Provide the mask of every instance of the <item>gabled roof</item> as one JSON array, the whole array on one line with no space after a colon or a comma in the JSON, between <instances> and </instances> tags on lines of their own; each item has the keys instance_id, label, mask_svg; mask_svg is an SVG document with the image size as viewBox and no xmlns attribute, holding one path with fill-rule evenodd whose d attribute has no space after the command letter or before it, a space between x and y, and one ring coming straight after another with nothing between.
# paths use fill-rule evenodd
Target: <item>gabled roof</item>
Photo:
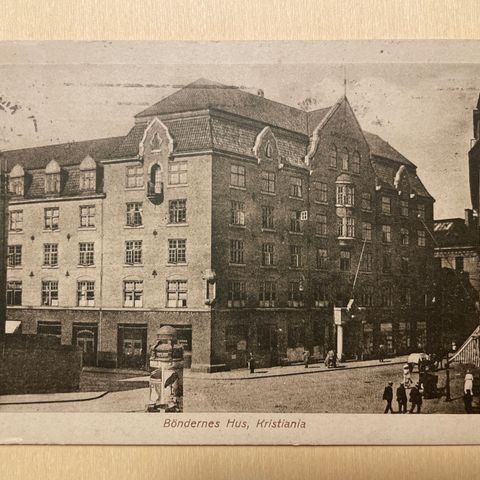
<instances>
[{"instance_id":1,"label":"gabled roof","mask_svg":"<svg viewBox=\"0 0 480 480\"><path fill-rule=\"evenodd\" d=\"M1 153L7 160L7 170L9 171L17 164L18 164L29 170L44 169L50 161L55 160L62 166L68 166L78 164L88 155L97 160L101 159L108 158L110 154L120 143L125 137L112 137L108 138L52 145L6 151Z\"/></svg>"},{"instance_id":2,"label":"gabled roof","mask_svg":"<svg viewBox=\"0 0 480 480\"><path fill-rule=\"evenodd\" d=\"M370 147L371 154L375 156L394 161L414 168L417 166L410 161L388 143L379 136L370 132L364 131L365 137Z\"/></svg>"},{"instance_id":3,"label":"gabled roof","mask_svg":"<svg viewBox=\"0 0 480 480\"><path fill-rule=\"evenodd\" d=\"M139 113L134 117L138 118L192 111L215 109L252 119L263 123L303 134L307 133L307 116L305 111L267 99L262 96L249 93L236 86L225 85L205 79L200 79L189 84Z\"/></svg>"},{"instance_id":4,"label":"gabled roof","mask_svg":"<svg viewBox=\"0 0 480 480\"><path fill-rule=\"evenodd\" d=\"M440 219L434 221L434 237L439 247L453 247L478 246L478 233L475 227L470 228L465 224L465 220L462 218L451 218L449 219Z\"/></svg>"}]
</instances>

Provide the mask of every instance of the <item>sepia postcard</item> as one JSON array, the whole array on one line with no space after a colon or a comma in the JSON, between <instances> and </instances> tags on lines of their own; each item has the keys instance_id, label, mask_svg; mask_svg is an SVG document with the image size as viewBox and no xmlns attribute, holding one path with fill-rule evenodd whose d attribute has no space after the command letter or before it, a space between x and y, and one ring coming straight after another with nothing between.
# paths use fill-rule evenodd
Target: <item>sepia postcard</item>
<instances>
[{"instance_id":1,"label":"sepia postcard","mask_svg":"<svg viewBox=\"0 0 480 480\"><path fill-rule=\"evenodd\" d=\"M61 444L288 444L322 445L425 444L478 444L480 440L480 336L480 44L474 41L214 42L121 42L2 42L0 50L0 443Z\"/></svg>"}]
</instances>

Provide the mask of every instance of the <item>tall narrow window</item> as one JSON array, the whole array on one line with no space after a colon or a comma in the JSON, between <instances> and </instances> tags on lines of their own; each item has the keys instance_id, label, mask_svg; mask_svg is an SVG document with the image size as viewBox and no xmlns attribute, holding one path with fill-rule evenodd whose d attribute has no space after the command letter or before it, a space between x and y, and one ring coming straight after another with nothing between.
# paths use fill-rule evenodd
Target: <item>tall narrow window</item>
<instances>
[{"instance_id":1,"label":"tall narrow window","mask_svg":"<svg viewBox=\"0 0 480 480\"><path fill-rule=\"evenodd\" d=\"M168 239L168 264L179 264L186 263L186 239Z\"/></svg>"},{"instance_id":2,"label":"tall narrow window","mask_svg":"<svg viewBox=\"0 0 480 480\"><path fill-rule=\"evenodd\" d=\"M317 268L320 269L327 269L328 267L328 256L327 249L323 248L318 248L317 251Z\"/></svg>"},{"instance_id":3,"label":"tall narrow window","mask_svg":"<svg viewBox=\"0 0 480 480\"><path fill-rule=\"evenodd\" d=\"M55 160L51 160L47 165L45 172L45 194L56 194L60 193L61 189L61 170L59 164Z\"/></svg>"},{"instance_id":4,"label":"tall narrow window","mask_svg":"<svg viewBox=\"0 0 480 480\"><path fill-rule=\"evenodd\" d=\"M8 248L8 252L7 261L8 267L17 267L21 266L22 262L22 245L9 245Z\"/></svg>"},{"instance_id":5,"label":"tall narrow window","mask_svg":"<svg viewBox=\"0 0 480 480\"><path fill-rule=\"evenodd\" d=\"M404 274L408 274L409 272L409 257L403 256L401 258L401 273Z\"/></svg>"},{"instance_id":6,"label":"tall narrow window","mask_svg":"<svg viewBox=\"0 0 480 480\"><path fill-rule=\"evenodd\" d=\"M294 268L298 268L302 267L302 247L300 246L294 245L290 245L290 266Z\"/></svg>"},{"instance_id":7,"label":"tall narrow window","mask_svg":"<svg viewBox=\"0 0 480 480\"><path fill-rule=\"evenodd\" d=\"M381 199L381 212L385 214L391 214L391 198L386 196L382 196Z\"/></svg>"},{"instance_id":8,"label":"tall narrow window","mask_svg":"<svg viewBox=\"0 0 480 480\"><path fill-rule=\"evenodd\" d=\"M347 149L345 147L343 150L342 148L341 154L342 170L347 171L349 170L349 153Z\"/></svg>"},{"instance_id":9,"label":"tall narrow window","mask_svg":"<svg viewBox=\"0 0 480 480\"><path fill-rule=\"evenodd\" d=\"M53 267L57 267L58 265L58 244L52 244L48 243L50 244L44 244L44 260L43 264L44 266Z\"/></svg>"},{"instance_id":10,"label":"tall narrow window","mask_svg":"<svg viewBox=\"0 0 480 480\"><path fill-rule=\"evenodd\" d=\"M272 281L264 281L260 283L259 296L259 306L264 308L275 307L276 303L276 283Z\"/></svg>"},{"instance_id":11,"label":"tall narrow window","mask_svg":"<svg viewBox=\"0 0 480 480\"><path fill-rule=\"evenodd\" d=\"M230 176L230 186L245 188L246 184L246 170L244 166L238 165L231 165Z\"/></svg>"},{"instance_id":12,"label":"tall narrow window","mask_svg":"<svg viewBox=\"0 0 480 480\"><path fill-rule=\"evenodd\" d=\"M417 245L423 247L427 246L426 245L426 236L425 231L421 230L418 230L417 233Z\"/></svg>"},{"instance_id":13,"label":"tall narrow window","mask_svg":"<svg viewBox=\"0 0 480 480\"><path fill-rule=\"evenodd\" d=\"M12 177L10 176L8 184L9 193L16 196L24 196L24 175L17 177Z\"/></svg>"},{"instance_id":14,"label":"tall narrow window","mask_svg":"<svg viewBox=\"0 0 480 480\"><path fill-rule=\"evenodd\" d=\"M19 232L23 230L23 210L14 210L9 212L9 231L14 232Z\"/></svg>"},{"instance_id":15,"label":"tall narrow window","mask_svg":"<svg viewBox=\"0 0 480 480\"><path fill-rule=\"evenodd\" d=\"M179 224L186 223L186 215L187 211L186 204L186 199L178 199L169 201L169 224Z\"/></svg>"},{"instance_id":16,"label":"tall narrow window","mask_svg":"<svg viewBox=\"0 0 480 480\"><path fill-rule=\"evenodd\" d=\"M231 240L230 243L230 263L235 264L244 264L244 244L243 240Z\"/></svg>"},{"instance_id":17,"label":"tall narrow window","mask_svg":"<svg viewBox=\"0 0 480 480\"><path fill-rule=\"evenodd\" d=\"M329 166L333 168L337 168L337 149L335 145L333 143L330 147L329 154Z\"/></svg>"},{"instance_id":18,"label":"tall narrow window","mask_svg":"<svg viewBox=\"0 0 480 480\"><path fill-rule=\"evenodd\" d=\"M86 170L80 172L80 189L84 191L95 191L96 189L96 170Z\"/></svg>"},{"instance_id":19,"label":"tall narrow window","mask_svg":"<svg viewBox=\"0 0 480 480\"><path fill-rule=\"evenodd\" d=\"M156 131L152 137L150 144L151 144L151 149L152 151L156 151L160 150L160 149L162 142L158 133Z\"/></svg>"},{"instance_id":20,"label":"tall narrow window","mask_svg":"<svg viewBox=\"0 0 480 480\"><path fill-rule=\"evenodd\" d=\"M123 282L123 300L124 298L123 306L129 308L141 308L143 305L143 281L139 280L129 280Z\"/></svg>"},{"instance_id":21,"label":"tall narrow window","mask_svg":"<svg viewBox=\"0 0 480 480\"><path fill-rule=\"evenodd\" d=\"M150 179L148 185L148 194L153 195L158 195L163 193L163 183L162 172L161 168L159 164L153 164L150 170Z\"/></svg>"},{"instance_id":22,"label":"tall narrow window","mask_svg":"<svg viewBox=\"0 0 480 480\"><path fill-rule=\"evenodd\" d=\"M326 183L322 182L314 182L314 199L316 202L323 203L327 203L328 201L328 186Z\"/></svg>"},{"instance_id":23,"label":"tall narrow window","mask_svg":"<svg viewBox=\"0 0 480 480\"><path fill-rule=\"evenodd\" d=\"M382 272L385 273L391 273L392 269L392 261L391 252L385 252L383 255Z\"/></svg>"},{"instance_id":24,"label":"tall narrow window","mask_svg":"<svg viewBox=\"0 0 480 480\"><path fill-rule=\"evenodd\" d=\"M301 233L301 211L291 211L290 216L290 232L299 233Z\"/></svg>"},{"instance_id":25,"label":"tall narrow window","mask_svg":"<svg viewBox=\"0 0 480 480\"><path fill-rule=\"evenodd\" d=\"M326 283L317 283L315 286L315 307L328 307L329 305L328 290Z\"/></svg>"},{"instance_id":26,"label":"tall narrow window","mask_svg":"<svg viewBox=\"0 0 480 480\"><path fill-rule=\"evenodd\" d=\"M371 272L373 268L373 256L371 252L364 252L363 256L362 257L361 267L362 271L367 272Z\"/></svg>"},{"instance_id":27,"label":"tall narrow window","mask_svg":"<svg viewBox=\"0 0 480 480\"><path fill-rule=\"evenodd\" d=\"M8 306L22 306L22 281L7 281L6 297L6 301Z\"/></svg>"},{"instance_id":28,"label":"tall narrow window","mask_svg":"<svg viewBox=\"0 0 480 480\"><path fill-rule=\"evenodd\" d=\"M187 171L188 167L186 161L177 161L175 162L169 162L168 169L168 181L169 185L186 185L188 180L187 175Z\"/></svg>"},{"instance_id":29,"label":"tall narrow window","mask_svg":"<svg viewBox=\"0 0 480 480\"><path fill-rule=\"evenodd\" d=\"M95 304L95 281L77 281L77 306L84 307L93 307Z\"/></svg>"},{"instance_id":30,"label":"tall narrow window","mask_svg":"<svg viewBox=\"0 0 480 480\"><path fill-rule=\"evenodd\" d=\"M346 184L337 184L337 190L336 201L337 205L353 207L355 203L355 189L354 185Z\"/></svg>"},{"instance_id":31,"label":"tall narrow window","mask_svg":"<svg viewBox=\"0 0 480 480\"><path fill-rule=\"evenodd\" d=\"M187 297L188 293L187 284L187 280L167 280L167 308L187 308Z\"/></svg>"},{"instance_id":32,"label":"tall narrow window","mask_svg":"<svg viewBox=\"0 0 480 480\"><path fill-rule=\"evenodd\" d=\"M125 265L142 265L142 240L137 240L135 241L125 241Z\"/></svg>"},{"instance_id":33,"label":"tall narrow window","mask_svg":"<svg viewBox=\"0 0 480 480\"><path fill-rule=\"evenodd\" d=\"M143 225L143 206L142 202L132 202L126 204L126 225L132 227L137 227Z\"/></svg>"},{"instance_id":34,"label":"tall narrow window","mask_svg":"<svg viewBox=\"0 0 480 480\"><path fill-rule=\"evenodd\" d=\"M387 243L391 243L391 226L389 225L382 225L382 242Z\"/></svg>"},{"instance_id":35,"label":"tall narrow window","mask_svg":"<svg viewBox=\"0 0 480 480\"><path fill-rule=\"evenodd\" d=\"M240 308L245 306L246 294L246 289L244 281L229 281L228 300L228 307L233 308Z\"/></svg>"},{"instance_id":36,"label":"tall narrow window","mask_svg":"<svg viewBox=\"0 0 480 480\"><path fill-rule=\"evenodd\" d=\"M423 204L418 204L417 207L417 217L420 219L425 220L425 205Z\"/></svg>"},{"instance_id":37,"label":"tall narrow window","mask_svg":"<svg viewBox=\"0 0 480 480\"><path fill-rule=\"evenodd\" d=\"M271 193L271 194L275 193L275 189L276 183L275 173L273 172L262 171L261 178L262 182L261 187L261 191L265 193Z\"/></svg>"},{"instance_id":38,"label":"tall narrow window","mask_svg":"<svg viewBox=\"0 0 480 480\"><path fill-rule=\"evenodd\" d=\"M382 289L382 305L386 307L392 307L393 305L393 294L392 287L389 285L385 285Z\"/></svg>"},{"instance_id":39,"label":"tall narrow window","mask_svg":"<svg viewBox=\"0 0 480 480\"><path fill-rule=\"evenodd\" d=\"M95 212L96 210L95 205L83 205L85 206L80 206L80 228L90 228L95 227Z\"/></svg>"},{"instance_id":40,"label":"tall narrow window","mask_svg":"<svg viewBox=\"0 0 480 480\"><path fill-rule=\"evenodd\" d=\"M408 217L409 215L409 204L408 200L401 200L401 215L405 217Z\"/></svg>"},{"instance_id":41,"label":"tall narrow window","mask_svg":"<svg viewBox=\"0 0 480 480\"><path fill-rule=\"evenodd\" d=\"M363 193L362 194L362 210L367 211L371 211L372 209L372 197L370 193L366 192L365 192Z\"/></svg>"},{"instance_id":42,"label":"tall narrow window","mask_svg":"<svg viewBox=\"0 0 480 480\"><path fill-rule=\"evenodd\" d=\"M362 290L361 298L360 300L361 306L368 307L373 306L374 290L374 288L370 285L365 285Z\"/></svg>"},{"instance_id":43,"label":"tall narrow window","mask_svg":"<svg viewBox=\"0 0 480 480\"><path fill-rule=\"evenodd\" d=\"M94 242L79 242L79 266L94 266Z\"/></svg>"},{"instance_id":44,"label":"tall narrow window","mask_svg":"<svg viewBox=\"0 0 480 480\"><path fill-rule=\"evenodd\" d=\"M362 239L368 241L372 241L372 224L368 222L363 222L362 225Z\"/></svg>"},{"instance_id":45,"label":"tall narrow window","mask_svg":"<svg viewBox=\"0 0 480 480\"><path fill-rule=\"evenodd\" d=\"M304 306L303 287L301 282L289 282L289 293L288 306L296 308Z\"/></svg>"},{"instance_id":46,"label":"tall narrow window","mask_svg":"<svg viewBox=\"0 0 480 480\"><path fill-rule=\"evenodd\" d=\"M316 229L315 233L320 236L324 236L327 235L327 218L326 214L317 214L316 217Z\"/></svg>"},{"instance_id":47,"label":"tall narrow window","mask_svg":"<svg viewBox=\"0 0 480 480\"><path fill-rule=\"evenodd\" d=\"M350 271L351 267L351 255L350 251L341 251L340 254L340 270L345 271Z\"/></svg>"},{"instance_id":48,"label":"tall narrow window","mask_svg":"<svg viewBox=\"0 0 480 480\"><path fill-rule=\"evenodd\" d=\"M356 234L356 229L355 218L350 216L346 216L338 218L338 236L345 238L354 238Z\"/></svg>"},{"instance_id":49,"label":"tall narrow window","mask_svg":"<svg viewBox=\"0 0 480 480\"><path fill-rule=\"evenodd\" d=\"M245 226L245 206L244 202L235 201L231 200L231 207L230 224L234 225Z\"/></svg>"},{"instance_id":50,"label":"tall narrow window","mask_svg":"<svg viewBox=\"0 0 480 480\"><path fill-rule=\"evenodd\" d=\"M360 168L361 160L360 155L358 151L355 151L352 156L352 172L357 174L360 173Z\"/></svg>"},{"instance_id":51,"label":"tall narrow window","mask_svg":"<svg viewBox=\"0 0 480 480\"><path fill-rule=\"evenodd\" d=\"M302 198L303 194L303 183L302 178L296 177L291 177L290 180L290 196L297 198Z\"/></svg>"},{"instance_id":52,"label":"tall narrow window","mask_svg":"<svg viewBox=\"0 0 480 480\"><path fill-rule=\"evenodd\" d=\"M144 183L144 170L142 165L136 165L132 166L126 166L126 188L138 188L143 187Z\"/></svg>"},{"instance_id":53,"label":"tall narrow window","mask_svg":"<svg viewBox=\"0 0 480 480\"><path fill-rule=\"evenodd\" d=\"M274 244L272 243L264 243L262 246L262 265L265 266L272 266L275 264L274 260Z\"/></svg>"},{"instance_id":54,"label":"tall narrow window","mask_svg":"<svg viewBox=\"0 0 480 480\"><path fill-rule=\"evenodd\" d=\"M59 228L59 208L55 207L51 208L45 208L44 211L44 228L47 230L58 230Z\"/></svg>"},{"instance_id":55,"label":"tall narrow window","mask_svg":"<svg viewBox=\"0 0 480 480\"><path fill-rule=\"evenodd\" d=\"M274 227L274 207L268 206L262 206L262 228L267 229L273 229Z\"/></svg>"},{"instance_id":56,"label":"tall narrow window","mask_svg":"<svg viewBox=\"0 0 480 480\"><path fill-rule=\"evenodd\" d=\"M58 286L58 281L42 281L42 306L58 306L59 293Z\"/></svg>"},{"instance_id":57,"label":"tall narrow window","mask_svg":"<svg viewBox=\"0 0 480 480\"><path fill-rule=\"evenodd\" d=\"M408 228L401 228L400 235L401 240L401 244L405 246L409 245L409 232Z\"/></svg>"}]
</instances>

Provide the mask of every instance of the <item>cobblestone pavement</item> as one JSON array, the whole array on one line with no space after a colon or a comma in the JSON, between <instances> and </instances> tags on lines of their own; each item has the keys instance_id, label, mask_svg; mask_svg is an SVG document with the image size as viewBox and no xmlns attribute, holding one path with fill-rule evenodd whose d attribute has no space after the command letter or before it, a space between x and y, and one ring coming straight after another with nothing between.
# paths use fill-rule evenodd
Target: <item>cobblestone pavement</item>
<instances>
[{"instance_id":1,"label":"cobblestone pavement","mask_svg":"<svg viewBox=\"0 0 480 480\"><path fill-rule=\"evenodd\" d=\"M295 412L314 413L382 413L384 408L382 397L384 387L388 381L393 381L396 387L402 378L401 364L386 364L381 367L338 369L316 374L302 374L266 377L253 379L249 378L240 381L233 379L215 379L190 376L185 377L185 395L184 402L185 412L260 412L283 413ZM41 403L1 405L7 398L0 396L0 411L43 412L142 412L148 400L148 390L144 377L135 379L128 375L123 376L130 389L123 391L112 391L100 397L97 392L91 392L93 400L86 400L86 393L82 392L82 401L71 401L60 403L61 394L52 395L34 396L38 400L52 403ZM423 400L423 413L464 413L462 396L463 372L458 368L451 371L451 389L453 401L447 403L443 398ZM9 402L18 402L28 396L8 396ZM440 387L444 387L445 372L438 372ZM473 404L478 411L478 398ZM89 385L96 383L90 378ZM415 381L418 374L413 374Z\"/></svg>"}]
</instances>

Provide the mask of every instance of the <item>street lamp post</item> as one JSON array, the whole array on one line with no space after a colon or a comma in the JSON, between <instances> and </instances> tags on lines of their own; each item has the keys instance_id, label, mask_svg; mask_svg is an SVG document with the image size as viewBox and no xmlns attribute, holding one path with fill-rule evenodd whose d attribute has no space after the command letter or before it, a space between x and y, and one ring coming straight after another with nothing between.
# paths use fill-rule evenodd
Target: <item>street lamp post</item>
<instances>
[{"instance_id":1,"label":"street lamp post","mask_svg":"<svg viewBox=\"0 0 480 480\"><path fill-rule=\"evenodd\" d=\"M446 381L445 390L446 394L445 401L447 402L451 401L450 379L450 364L449 362L450 348L448 348L446 354ZM452 351L455 352L456 348L455 344L453 342L452 344Z\"/></svg>"}]
</instances>

